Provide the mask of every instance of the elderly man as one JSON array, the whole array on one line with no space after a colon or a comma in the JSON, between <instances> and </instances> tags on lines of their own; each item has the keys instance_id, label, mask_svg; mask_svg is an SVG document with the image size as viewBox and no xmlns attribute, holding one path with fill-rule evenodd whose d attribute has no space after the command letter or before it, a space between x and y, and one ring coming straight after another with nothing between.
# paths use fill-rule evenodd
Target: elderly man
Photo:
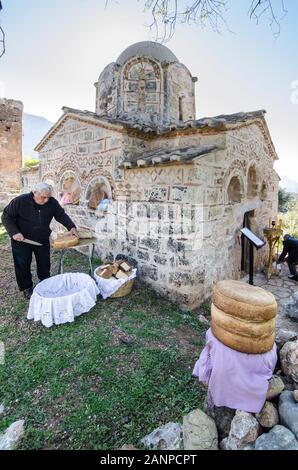
<instances>
[{"instance_id":1,"label":"elderly man","mask_svg":"<svg viewBox=\"0 0 298 470\"><path fill-rule=\"evenodd\" d=\"M288 278L295 281L298 281L298 274L296 266L298 263L298 239L294 238L287 234L284 237L283 246L283 250L278 260L279 263L286 261L288 265L291 276Z\"/></svg>"},{"instance_id":2,"label":"elderly man","mask_svg":"<svg viewBox=\"0 0 298 470\"><path fill-rule=\"evenodd\" d=\"M33 289L31 270L32 253L34 253L37 266L37 274L40 281L50 277L50 247L49 238L51 231L49 227L53 217L68 229L72 235L79 236L75 225L55 198L51 197L52 191L52 187L45 183L38 183L30 193L23 194L15 198L5 207L2 217L2 222L11 238L11 243L17 283L20 290L26 299L30 299ZM22 240L26 239L41 243L41 246L26 243Z\"/></svg>"}]
</instances>

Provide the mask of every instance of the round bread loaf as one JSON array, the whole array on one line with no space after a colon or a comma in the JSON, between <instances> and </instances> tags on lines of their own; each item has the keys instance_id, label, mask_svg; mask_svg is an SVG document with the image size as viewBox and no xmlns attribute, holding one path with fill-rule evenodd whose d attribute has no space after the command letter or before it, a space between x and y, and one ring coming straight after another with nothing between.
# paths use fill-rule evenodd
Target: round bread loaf
<instances>
[{"instance_id":1,"label":"round bread loaf","mask_svg":"<svg viewBox=\"0 0 298 470\"><path fill-rule=\"evenodd\" d=\"M80 228L78 230L79 238L82 239L89 239L93 238L93 235L90 229Z\"/></svg>"},{"instance_id":2,"label":"round bread loaf","mask_svg":"<svg viewBox=\"0 0 298 470\"><path fill-rule=\"evenodd\" d=\"M217 339L227 346L240 352L252 354L262 354L272 349L275 339L275 321L277 309L277 304L273 295L263 289L238 281L220 281L215 287L213 294L213 303L211 309L211 328L214 335Z\"/></svg>"},{"instance_id":3,"label":"round bread loaf","mask_svg":"<svg viewBox=\"0 0 298 470\"><path fill-rule=\"evenodd\" d=\"M53 245L53 247L56 249L63 249L78 245L79 244L79 240L77 236L71 235L66 234L64 235L59 236L54 240Z\"/></svg>"},{"instance_id":4,"label":"round bread loaf","mask_svg":"<svg viewBox=\"0 0 298 470\"><path fill-rule=\"evenodd\" d=\"M255 338L239 335L235 332L231 332L224 329L216 324L212 318L211 327L212 331L215 337L224 344L232 349L242 353L255 354L263 354L271 350L274 344L275 338L275 333L267 336L262 336Z\"/></svg>"},{"instance_id":5,"label":"round bread loaf","mask_svg":"<svg viewBox=\"0 0 298 470\"><path fill-rule=\"evenodd\" d=\"M273 294L259 287L256 287L240 281L228 280L218 282L215 287L213 293L213 302L216 307L226 313L238 318L242 318L246 320L266 321L275 317L277 309L277 304Z\"/></svg>"}]
</instances>

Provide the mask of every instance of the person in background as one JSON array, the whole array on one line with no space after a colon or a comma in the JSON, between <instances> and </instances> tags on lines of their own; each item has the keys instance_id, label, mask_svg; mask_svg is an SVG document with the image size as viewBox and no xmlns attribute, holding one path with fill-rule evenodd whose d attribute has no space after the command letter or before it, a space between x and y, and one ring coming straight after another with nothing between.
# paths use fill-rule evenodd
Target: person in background
<instances>
[{"instance_id":1,"label":"person in background","mask_svg":"<svg viewBox=\"0 0 298 470\"><path fill-rule=\"evenodd\" d=\"M32 254L34 253L37 266L37 274L40 281L50 277L50 245L49 238L51 233L50 224L53 218L66 227L72 235L79 237L75 224L69 217L56 199L52 195L52 187L46 183L37 183L33 189L32 192L20 195L13 199L4 209L2 216L2 222L8 233L11 238L11 244L17 284L26 299L30 299L33 291L33 286L31 270ZM42 247L24 242L24 238L41 243Z\"/></svg>"},{"instance_id":2,"label":"person in background","mask_svg":"<svg viewBox=\"0 0 298 470\"><path fill-rule=\"evenodd\" d=\"M280 256L279 255L278 263L287 262L291 276L288 278L297 282L298 280L298 274L296 265L298 264L298 239L294 238L287 234L284 237L283 246L283 250Z\"/></svg>"}]
</instances>

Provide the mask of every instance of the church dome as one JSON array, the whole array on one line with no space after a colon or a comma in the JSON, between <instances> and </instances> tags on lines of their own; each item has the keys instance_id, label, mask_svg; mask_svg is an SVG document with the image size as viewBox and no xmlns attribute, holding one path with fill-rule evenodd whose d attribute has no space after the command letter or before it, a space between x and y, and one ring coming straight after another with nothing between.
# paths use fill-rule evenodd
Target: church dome
<instances>
[{"instance_id":1,"label":"church dome","mask_svg":"<svg viewBox=\"0 0 298 470\"><path fill-rule=\"evenodd\" d=\"M164 62L164 61L172 63L175 62L179 62L177 58L170 49L163 45L162 44L150 41L144 41L133 44L123 51L120 55L116 61L116 63L120 65L124 65L130 58L138 56L146 56L155 59L160 62Z\"/></svg>"}]
</instances>

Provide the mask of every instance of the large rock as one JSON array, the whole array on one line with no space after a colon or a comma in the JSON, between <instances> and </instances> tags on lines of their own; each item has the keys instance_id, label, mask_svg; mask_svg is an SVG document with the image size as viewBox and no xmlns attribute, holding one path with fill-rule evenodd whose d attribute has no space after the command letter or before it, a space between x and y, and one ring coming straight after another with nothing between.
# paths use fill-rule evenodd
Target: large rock
<instances>
[{"instance_id":1,"label":"large rock","mask_svg":"<svg viewBox=\"0 0 298 470\"><path fill-rule=\"evenodd\" d=\"M184 450L218 450L218 435L216 426L214 420L210 417L206 415L202 410L196 409L187 415L183 417L183 434Z\"/></svg>"},{"instance_id":2,"label":"large rock","mask_svg":"<svg viewBox=\"0 0 298 470\"><path fill-rule=\"evenodd\" d=\"M228 438L226 438L222 440L219 445L220 450L230 450L227 446ZM248 444L240 449L243 451L248 450L254 450L254 443L252 444Z\"/></svg>"},{"instance_id":3,"label":"large rock","mask_svg":"<svg viewBox=\"0 0 298 470\"><path fill-rule=\"evenodd\" d=\"M297 332L292 330L281 328L277 328L276 331L276 336L275 341L279 350L280 350L285 343L296 340L298 336Z\"/></svg>"},{"instance_id":4,"label":"large rock","mask_svg":"<svg viewBox=\"0 0 298 470\"><path fill-rule=\"evenodd\" d=\"M263 408L260 413L258 413L255 415L261 426L267 428L271 428L278 424L279 422L279 417L278 412L276 408L272 403L268 402L266 402Z\"/></svg>"},{"instance_id":5,"label":"large rock","mask_svg":"<svg viewBox=\"0 0 298 470\"><path fill-rule=\"evenodd\" d=\"M298 450L298 442L295 438L294 434L289 430L283 426L277 425L269 431L269 433L262 434L256 441L255 446L255 450Z\"/></svg>"},{"instance_id":6,"label":"large rock","mask_svg":"<svg viewBox=\"0 0 298 470\"><path fill-rule=\"evenodd\" d=\"M4 434L0 436L0 450L12 450L15 448L19 441L22 437L24 433L24 420L19 420L10 425L7 429Z\"/></svg>"},{"instance_id":7,"label":"large rock","mask_svg":"<svg viewBox=\"0 0 298 470\"><path fill-rule=\"evenodd\" d=\"M295 383L291 377L283 375L281 378L284 384L284 391L294 391L295 389Z\"/></svg>"},{"instance_id":8,"label":"large rock","mask_svg":"<svg viewBox=\"0 0 298 470\"><path fill-rule=\"evenodd\" d=\"M162 427L155 430L141 440L142 444L149 449L160 450L180 450L182 428L180 424L171 422Z\"/></svg>"},{"instance_id":9,"label":"large rock","mask_svg":"<svg viewBox=\"0 0 298 470\"><path fill-rule=\"evenodd\" d=\"M285 387L283 382L281 378L279 376L275 375L269 380L268 390L267 393L266 400L271 400L278 396L283 391Z\"/></svg>"},{"instance_id":10,"label":"large rock","mask_svg":"<svg viewBox=\"0 0 298 470\"><path fill-rule=\"evenodd\" d=\"M294 393L289 391L285 391L280 395L279 400L279 410L280 420L281 424L285 426L293 432L298 441L298 404L294 397Z\"/></svg>"},{"instance_id":11,"label":"large rock","mask_svg":"<svg viewBox=\"0 0 298 470\"><path fill-rule=\"evenodd\" d=\"M284 311L286 315L287 316L292 320L296 322L298 322L298 293L297 291L285 305L284 303Z\"/></svg>"},{"instance_id":12,"label":"large rock","mask_svg":"<svg viewBox=\"0 0 298 470\"><path fill-rule=\"evenodd\" d=\"M280 351L280 358L282 369L285 375L289 376L296 382L298 382L298 340L291 342L287 342Z\"/></svg>"},{"instance_id":13,"label":"large rock","mask_svg":"<svg viewBox=\"0 0 298 470\"><path fill-rule=\"evenodd\" d=\"M250 413L237 410L232 422L230 431L226 445L227 450L240 450L249 445L253 444L256 440L259 434L260 430L260 426L256 418Z\"/></svg>"},{"instance_id":14,"label":"large rock","mask_svg":"<svg viewBox=\"0 0 298 470\"><path fill-rule=\"evenodd\" d=\"M232 421L235 415L235 410L227 407L218 407L214 406L212 409L208 407L207 413L210 417L214 419L217 428L219 440L222 440L228 436L230 431Z\"/></svg>"}]
</instances>

